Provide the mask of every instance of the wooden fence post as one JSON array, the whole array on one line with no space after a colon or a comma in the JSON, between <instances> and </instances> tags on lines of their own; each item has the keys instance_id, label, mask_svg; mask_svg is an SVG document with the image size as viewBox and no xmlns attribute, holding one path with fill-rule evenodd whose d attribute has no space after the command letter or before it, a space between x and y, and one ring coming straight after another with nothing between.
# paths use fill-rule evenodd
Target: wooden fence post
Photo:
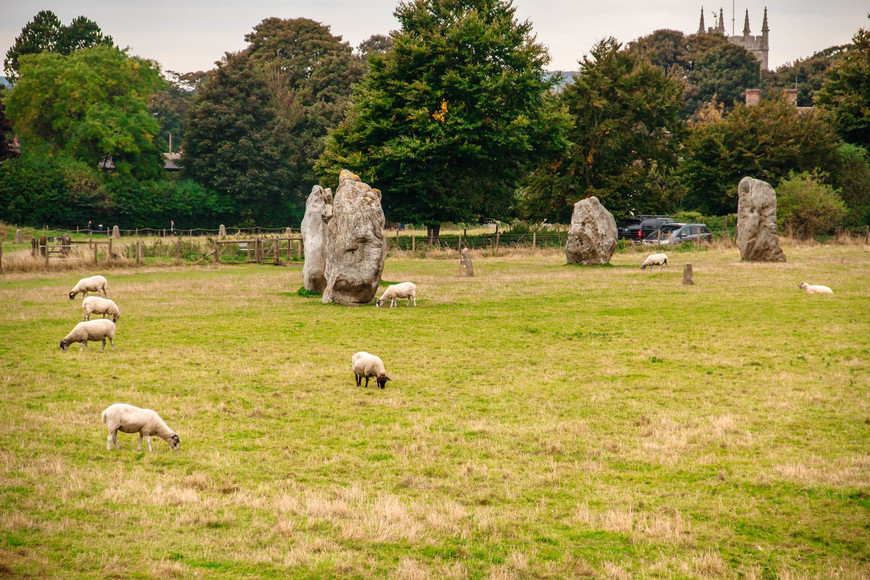
<instances>
[{"instance_id":1,"label":"wooden fence post","mask_svg":"<svg viewBox=\"0 0 870 580\"><path fill-rule=\"evenodd\" d=\"M495 252L496 257L498 254L499 245L500 239L500 233L497 228L496 233Z\"/></svg>"},{"instance_id":2,"label":"wooden fence post","mask_svg":"<svg viewBox=\"0 0 870 580\"><path fill-rule=\"evenodd\" d=\"M2 240L0 240L0 271L1 273L3 268L2 263Z\"/></svg>"},{"instance_id":3,"label":"wooden fence post","mask_svg":"<svg viewBox=\"0 0 870 580\"><path fill-rule=\"evenodd\" d=\"M181 236L179 236L175 239L177 239L176 250L176 256L177 260L181 261Z\"/></svg>"},{"instance_id":4,"label":"wooden fence post","mask_svg":"<svg viewBox=\"0 0 870 580\"><path fill-rule=\"evenodd\" d=\"M107 264L111 264L112 260L112 240L111 235L108 240L107 262Z\"/></svg>"},{"instance_id":5,"label":"wooden fence post","mask_svg":"<svg viewBox=\"0 0 870 580\"><path fill-rule=\"evenodd\" d=\"M215 263L220 263L220 244L216 239L214 246L214 259Z\"/></svg>"},{"instance_id":6,"label":"wooden fence post","mask_svg":"<svg viewBox=\"0 0 870 580\"><path fill-rule=\"evenodd\" d=\"M274 240L274 249L275 255L274 260L275 265L280 265L280 238L276 237ZM288 241L288 254L289 252L289 239Z\"/></svg>"},{"instance_id":7,"label":"wooden fence post","mask_svg":"<svg viewBox=\"0 0 870 580\"><path fill-rule=\"evenodd\" d=\"M536 243L536 232L533 232L532 249L535 249Z\"/></svg>"},{"instance_id":8,"label":"wooden fence post","mask_svg":"<svg viewBox=\"0 0 870 580\"><path fill-rule=\"evenodd\" d=\"M458 237L458 252L460 252L461 254L462 244L462 234L460 233Z\"/></svg>"},{"instance_id":9,"label":"wooden fence post","mask_svg":"<svg viewBox=\"0 0 870 580\"><path fill-rule=\"evenodd\" d=\"M301 238L297 240L297 260L301 260L303 256L303 241ZM289 251L289 245L288 247L288 253Z\"/></svg>"},{"instance_id":10,"label":"wooden fence post","mask_svg":"<svg viewBox=\"0 0 870 580\"><path fill-rule=\"evenodd\" d=\"M136 261L137 265L141 265L143 256L142 245L141 239L137 238L136 247Z\"/></svg>"},{"instance_id":11,"label":"wooden fence post","mask_svg":"<svg viewBox=\"0 0 870 580\"><path fill-rule=\"evenodd\" d=\"M412 233L412 251L413 257L416 257L415 236L414 233L413 235Z\"/></svg>"}]
</instances>

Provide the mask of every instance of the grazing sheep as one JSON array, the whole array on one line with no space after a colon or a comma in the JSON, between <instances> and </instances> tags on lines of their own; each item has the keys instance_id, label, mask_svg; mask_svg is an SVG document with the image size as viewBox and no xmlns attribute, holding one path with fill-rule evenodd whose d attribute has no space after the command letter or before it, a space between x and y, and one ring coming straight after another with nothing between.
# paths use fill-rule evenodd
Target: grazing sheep
<instances>
[{"instance_id":1,"label":"grazing sheep","mask_svg":"<svg viewBox=\"0 0 870 580\"><path fill-rule=\"evenodd\" d=\"M102 314L104 319L108 315L112 317L112 321L115 322L120 318L120 312L115 302L110 299L102 298L98 296L85 297L82 304L84 315L84 320L88 322L91 314Z\"/></svg>"},{"instance_id":2,"label":"grazing sheep","mask_svg":"<svg viewBox=\"0 0 870 580\"><path fill-rule=\"evenodd\" d=\"M658 254L653 254L647 257L641 266L642 271L647 267L652 267L656 265L660 265L660 272L665 265L669 267L667 255L663 253L656 253Z\"/></svg>"},{"instance_id":3,"label":"grazing sheep","mask_svg":"<svg viewBox=\"0 0 870 580\"><path fill-rule=\"evenodd\" d=\"M107 440L107 450L111 450L113 443L116 449L120 449L117 440L117 432L132 433L139 433L139 443L137 451L141 451L143 437L147 443L148 451L152 451L150 437L155 435L166 441L173 450L178 450L180 446L180 438L166 424L155 411L136 407L128 404L117 403L110 406L102 412L102 420L107 426L109 433Z\"/></svg>"},{"instance_id":4,"label":"grazing sheep","mask_svg":"<svg viewBox=\"0 0 870 580\"><path fill-rule=\"evenodd\" d=\"M799 288L804 290L808 294L824 294L833 295L833 291L829 287L821 285L810 285L803 281L799 286Z\"/></svg>"},{"instance_id":5,"label":"grazing sheep","mask_svg":"<svg viewBox=\"0 0 870 580\"><path fill-rule=\"evenodd\" d=\"M115 334L115 324L111 320L105 319L97 319L97 320L78 323L75 327L65 338L60 341L60 349L65 352L71 343L78 342L82 343L80 350L88 349L87 341L102 341L102 346L101 350L104 350L106 341L108 339L114 351L114 345L113 341Z\"/></svg>"},{"instance_id":6,"label":"grazing sheep","mask_svg":"<svg viewBox=\"0 0 870 580\"><path fill-rule=\"evenodd\" d=\"M407 304L409 307L412 299L416 308L416 285L410 281L398 284L392 285L388 287L377 301L378 308L389 299L391 308L397 306L397 299L409 299Z\"/></svg>"},{"instance_id":7,"label":"grazing sheep","mask_svg":"<svg viewBox=\"0 0 870 580\"><path fill-rule=\"evenodd\" d=\"M69 294L69 297L72 301L78 293L83 293L83 297L87 297L88 292L94 292L99 295L101 291L104 298L106 295L107 281L105 277L98 275L81 279L72 289Z\"/></svg>"},{"instance_id":8,"label":"grazing sheep","mask_svg":"<svg viewBox=\"0 0 870 580\"><path fill-rule=\"evenodd\" d=\"M368 387L369 377L375 377L380 388L385 388L385 383L391 379L386 374L383 361L378 357L367 352L362 351L355 353L352 357L352 368L355 375L356 385L360 387L362 378L366 379L365 387Z\"/></svg>"}]
</instances>

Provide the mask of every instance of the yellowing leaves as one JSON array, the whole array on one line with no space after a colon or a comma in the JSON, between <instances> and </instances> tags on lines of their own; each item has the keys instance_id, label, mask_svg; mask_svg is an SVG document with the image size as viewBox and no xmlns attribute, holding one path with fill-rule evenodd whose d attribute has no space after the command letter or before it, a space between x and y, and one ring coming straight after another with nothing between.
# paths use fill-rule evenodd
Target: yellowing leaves
<instances>
[{"instance_id":1,"label":"yellowing leaves","mask_svg":"<svg viewBox=\"0 0 870 580\"><path fill-rule=\"evenodd\" d=\"M436 120L443 123L445 119L446 115L448 111L448 102L446 99L442 99L441 106L440 110L432 114L432 117Z\"/></svg>"}]
</instances>

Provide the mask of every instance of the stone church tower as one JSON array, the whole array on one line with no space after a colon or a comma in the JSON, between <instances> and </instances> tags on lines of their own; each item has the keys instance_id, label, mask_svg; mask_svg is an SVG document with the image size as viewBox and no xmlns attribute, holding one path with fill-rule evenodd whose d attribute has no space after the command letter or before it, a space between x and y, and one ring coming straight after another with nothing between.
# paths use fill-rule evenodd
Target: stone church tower
<instances>
[{"instance_id":1,"label":"stone church tower","mask_svg":"<svg viewBox=\"0 0 870 580\"><path fill-rule=\"evenodd\" d=\"M731 43L741 46L754 55L759 61L761 70L768 71L769 40L769 32L767 12L767 8L765 6L763 21L761 30L762 34L754 36L750 34L750 30L748 8L746 11L744 28L742 36L726 36L725 32L723 11L720 7L718 22L716 26L705 29L704 16L704 12L702 7L698 34L703 33L718 34L724 36Z\"/></svg>"}]
</instances>

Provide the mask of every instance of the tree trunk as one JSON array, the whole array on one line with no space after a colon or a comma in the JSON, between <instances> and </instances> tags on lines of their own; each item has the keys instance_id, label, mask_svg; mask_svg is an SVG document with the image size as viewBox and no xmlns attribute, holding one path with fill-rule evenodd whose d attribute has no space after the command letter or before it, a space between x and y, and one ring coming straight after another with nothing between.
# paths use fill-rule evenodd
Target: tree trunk
<instances>
[{"instance_id":1,"label":"tree trunk","mask_svg":"<svg viewBox=\"0 0 870 580\"><path fill-rule=\"evenodd\" d=\"M439 243L440 227L440 223L436 224L427 224L427 228L428 244L433 245Z\"/></svg>"}]
</instances>

